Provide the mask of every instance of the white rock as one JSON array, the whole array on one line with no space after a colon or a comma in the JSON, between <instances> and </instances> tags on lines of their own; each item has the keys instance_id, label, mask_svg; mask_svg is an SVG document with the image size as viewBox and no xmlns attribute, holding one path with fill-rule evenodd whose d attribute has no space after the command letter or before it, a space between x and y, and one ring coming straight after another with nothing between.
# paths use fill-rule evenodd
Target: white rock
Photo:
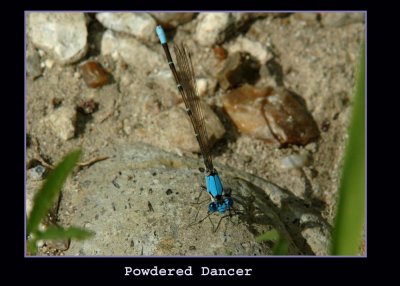
<instances>
[{"instance_id":1,"label":"white rock","mask_svg":"<svg viewBox=\"0 0 400 286\"><path fill-rule=\"evenodd\" d=\"M60 138L65 141L74 137L75 132L76 112L73 108L60 107L62 108L54 110L53 113L48 116L45 120L46 123L56 135Z\"/></svg>"},{"instance_id":2,"label":"white rock","mask_svg":"<svg viewBox=\"0 0 400 286\"><path fill-rule=\"evenodd\" d=\"M262 65L266 64L267 60L272 56L267 52L267 48L261 44L262 43L252 41L245 37L241 36L237 38L235 42L230 45L228 49L229 54L232 54L236 52L243 51L250 53L253 57L257 58L261 63Z\"/></svg>"},{"instance_id":3,"label":"white rock","mask_svg":"<svg viewBox=\"0 0 400 286\"><path fill-rule=\"evenodd\" d=\"M109 30L104 33L102 40L101 47L101 51L103 55L119 55L125 62L131 66L135 67L139 71L143 73L148 73L152 71L156 68L162 67L165 63L165 60L162 56L162 52L158 53L154 52L134 38L126 35L117 34Z\"/></svg>"},{"instance_id":4,"label":"white rock","mask_svg":"<svg viewBox=\"0 0 400 286\"><path fill-rule=\"evenodd\" d=\"M225 30L229 24L229 13L201 13L198 17L198 24L196 28L195 34L194 36L198 43L204 46L211 46L219 42L223 36Z\"/></svg>"},{"instance_id":5,"label":"white rock","mask_svg":"<svg viewBox=\"0 0 400 286\"><path fill-rule=\"evenodd\" d=\"M110 29L115 31L128 33L140 39L147 41L158 42L155 31L156 26L156 22L149 14L137 12L133 13L106 13L100 13L96 14L96 18L106 27Z\"/></svg>"},{"instance_id":6,"label":"white rock","mask_svg":"<svg viewBox=\"0 0 400 286\"><path fill-rule=\"evenodd\" d=\"M317 151L317 144L314 142L312 142L308 144L305 147L305 149L311 152L312 153L316 153Z\"/></svg>"},{"instance_id":7,"label":"white rock","mask_svg":"<svg viewBox=\"0 0 400 286\"><path fill-rule=\"evenodd\" d=\"M87 32L85 16L83 13L56 13L52 12L44 13L31 12L29 16L28 32L33 44L50 54L54 59L63 64L66 64L75 62L82 58L87 53Z\"/></svg>"}]
</instances>

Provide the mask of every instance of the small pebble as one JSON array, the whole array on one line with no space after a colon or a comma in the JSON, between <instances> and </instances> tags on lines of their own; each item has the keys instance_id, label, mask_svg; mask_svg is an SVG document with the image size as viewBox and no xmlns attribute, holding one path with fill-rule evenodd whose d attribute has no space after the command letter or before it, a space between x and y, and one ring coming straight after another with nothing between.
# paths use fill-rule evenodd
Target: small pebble
<instances>
[{"instance_id":1,"label":"small pebble","mask_svg":"<svg viewBox=\"0 0 400 286\"><path fill-rule=\"evenodd\" d=\"M324 132L325 132L329 131L330 125L330 121L327 119L326 119L322 122L321 126L321 130Z\"/></svg>"},{"instance_id":2,"label":"small pebble","mask_svg":"<svg viewBox=\"0 0 400 286\"><path fill-rule=\"evenodd\" d=\"M281 167L284 169L289 169L300 168L304 166L308 163L308 155L306 154L294 154L283 158L282 160L281 158Z\"/></svg>"},{"instance_id":3,"label":"small pebble","mask_svg":"<svg viewBox=\"0 0 400 286\"><path fill-rule=\"evenodd\" d=\"M67 239L63 239L65 240L46 240L46 246L51 249L56 250L64 251L68 249L70 241Z\"/></svg>"},{"instance_id":4,"label":"small pebble","mask_svg":"<svg viewBox=\"0 0 400 286\"><path fill-rule=\"evenodd\" d=\"M198 78L196 82L197 84L197 88L199 96L201 97L206 95L208 87L208 83L206 79L202 78Z\"/></svg>"},{"instance_id":5,"label":"small pebble","mask_svg":"<svg viewBox=\"0 0 400 286\"><path fill-rule=\"evenodd\" d=\"M38 53L40 57L42 57L46 54L45 53L42 49L38 49Z\"/></svg>"},{"instance_id":6,"label":"small pebble","mask_svg":"<svg viewBox=\"0 0 400 286\"><path fill-rule=\"evenodd\" d=\"M123 122L123 130L125 134L129 136L131 134L132 130L130 121L128 119L124 119Z\"/></svg>"},{"instance_id":7,"label":"small pebble","mask_svg":"<svg viewBox=\"0 0 400 286\"><path fill-rule=\"evenodd\" d=\"M45 63L46 68L51 69L54 65L54 60L48 59L47 60L46 58Z\"/></svg>"},{"instance_id":8,"label":"small pebble","mask_svg":"<svg viewBox=\"0 0 400 286\"><path fill-rule=\"evenodd\" d=\"M28 170L30 176L33 180L38 181L43 180L44 177L46 172L46 168L45 167L41 165L38 165Z\"/></svg>"},{"instance_id":9,"label":"small pebble","mask_svg":"<svg viewBox=\"0 0 400 286\"><path fill-rule=\"evenodd\" d=\"M45 243L44 240L38 240L36 244L38 248L39 248L43 247Z\"/></svg>"},{"instance_id":10,"label":"small pebble","mask_svg":"<svg viewBox=\"0 0 400 286\"><path fill-rule=\"evenodd\" d=\"M222 60L221 61L226 59L228 54L228 51L223 47L219 45L215 45L217 46L214 46L213 50L214 54L218 60Z\"/></svg>"},{"instance_id":11,"label":"small pebble","mask_svg":"<svg viewBox=\"0 0 400 286\"><path fill-rule=\"evenodd\" d=\"M63 140L66 141L74 137L75 133L76 114L76 110L73 108L60 107L60 108L54 110L49 116L44 119L47 124L58 137Z\"/></svg>"},{"instance_id":12,"label":"small pebble","mask_svg":"<svg viewBox=\"0 0 400 286\"><path fill-rule=\"evenodd\" d=\"M315 153L317 150L317 144L314 142L312 142L308 144L305 146L305 149L313 153Z\"/></svg>"},{"instance_id":13,"label":"small pebble","mask_svg":"<svg viewBox=\"0 0 400 286\"><path fill-rule=\"evenodd\" d=\"M108 83L109 83L110 77L108 73L105 70L99 63L92 61L88 61L80 66L80 71L87 86L91 87L92 88L98 88Z\"/></svg>"},{"instance_id":14,"label":"small pebble","mask_svg":"<svg viewBox=\"0 0 400 286\"><path fill-rule=\"evenodd\" d=\"M290 144L303 146L318 139L319 135L319 129L314 119L307 109L304 99L295 93L285 88L276 88L274 94L267 97L267 101L263 109L265 117L274 136L281 144L282 147Z\"/></svg>"}]
</instances>

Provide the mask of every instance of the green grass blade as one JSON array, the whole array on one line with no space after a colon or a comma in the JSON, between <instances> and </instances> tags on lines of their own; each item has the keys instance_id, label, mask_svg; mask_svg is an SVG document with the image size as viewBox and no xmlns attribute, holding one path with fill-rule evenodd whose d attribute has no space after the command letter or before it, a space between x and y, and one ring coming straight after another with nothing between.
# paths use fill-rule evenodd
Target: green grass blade
<instances>
[{"instance_id":1,"label":"green grass blade","mask_svg":"<svg viewBox=\"0 0 400 286\"><path fill-rule=\"evenodd\" d=\"M54 240L73 239L82 240L90 237L94 235L94 233L80 228L74 227L70 227L65 229L60 227L50 227L45 230L45 231L37 233L37 239L48 240Z\"/></svg>"},{"instance_id":2,"label":"green grass blade","mask_svg":"<svg viewBox=\"0 0 400 286\"><path fill-rule=\"evenodd\" d=\"M359 252L363 228L365 221L365 118L365 43L363 42L361 48L355 92L352 120L349 131L349 139L345 155L344 164L340 185L338 207L335 222L335 226L333 232L331 253L334 255L357 255Z\"/></svg>"},{"instance_id":3,"label":"green grass blade","mask_svg":"<svg viewBox=\"0 0 400 286\"><path fill-rule=\"evenodd\" d=\"M66 156L64 158L55 168L49 175L42 187L35 196L32 209L27 225L27 230L28 234L36 232L38 227L41 220L45 217L52 205L55 201L65 181L69 174L72 170L80 156L81 152L80 150L75 150L77 151L72 152Z\"/></svg>"}]
</instances>

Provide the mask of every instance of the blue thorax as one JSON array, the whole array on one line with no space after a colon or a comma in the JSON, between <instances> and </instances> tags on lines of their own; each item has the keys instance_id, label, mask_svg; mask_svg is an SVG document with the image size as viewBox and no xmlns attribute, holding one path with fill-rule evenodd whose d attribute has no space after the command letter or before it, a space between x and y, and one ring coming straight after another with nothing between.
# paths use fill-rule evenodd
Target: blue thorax
<instances>
[{"instance_id":1,"label":"blue thorax","mask_svg":"<svg viewBox=\"0 0 400 286\"><path fill-rule=\"evenodd\" d=\"M207 189L208 193L212 196L213 200L209 205L209 212L212 213L217 212L217 211L222 214L233 206L233 200L229 197L223 197L223 189L221 181L219 176L217 172L215 170L205 177L206 181Z\"/></svg>"}]
</instances>

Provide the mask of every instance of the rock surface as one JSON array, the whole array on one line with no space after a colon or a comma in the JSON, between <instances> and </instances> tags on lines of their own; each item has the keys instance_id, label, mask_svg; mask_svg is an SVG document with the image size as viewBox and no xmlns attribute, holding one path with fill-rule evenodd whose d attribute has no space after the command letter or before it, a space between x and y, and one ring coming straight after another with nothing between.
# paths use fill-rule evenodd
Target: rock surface
<instances>
[{"instance_id":1,"label":"rock surface","mask_svg":"<svg viewBox=\"0 0 400 286\"><path fill-rule=\"evenodd\" d=\"M115 146L105 149L104 154L111 155L110 159L98 163L80 172L64 190L60 213L60 218L63 223L88 228L96 233L93 238L83 241L73 241L64 255L97 256L196 256L219 255L271 255L270 243L256 243L255 237L272 228L277 229L289 243L289 254L326 254L326 239L327 225L321 217L308 209L299 201L293 201L293 195L259 178L221 166L217 166L225 187L230 188L236 212L232 212L230 218L213 215L201 222L207 212L208 197L201 187L204 182L204 176L196 169L203 164L199 161L170 154L142 144ZM299 220L303 216L312 217L315 225L298 225L294 234L293 220ZM303 239L299 231L307 231L307 237ZM312 246L307 244L312 240Z\"/></svg>"}]
</instances>

